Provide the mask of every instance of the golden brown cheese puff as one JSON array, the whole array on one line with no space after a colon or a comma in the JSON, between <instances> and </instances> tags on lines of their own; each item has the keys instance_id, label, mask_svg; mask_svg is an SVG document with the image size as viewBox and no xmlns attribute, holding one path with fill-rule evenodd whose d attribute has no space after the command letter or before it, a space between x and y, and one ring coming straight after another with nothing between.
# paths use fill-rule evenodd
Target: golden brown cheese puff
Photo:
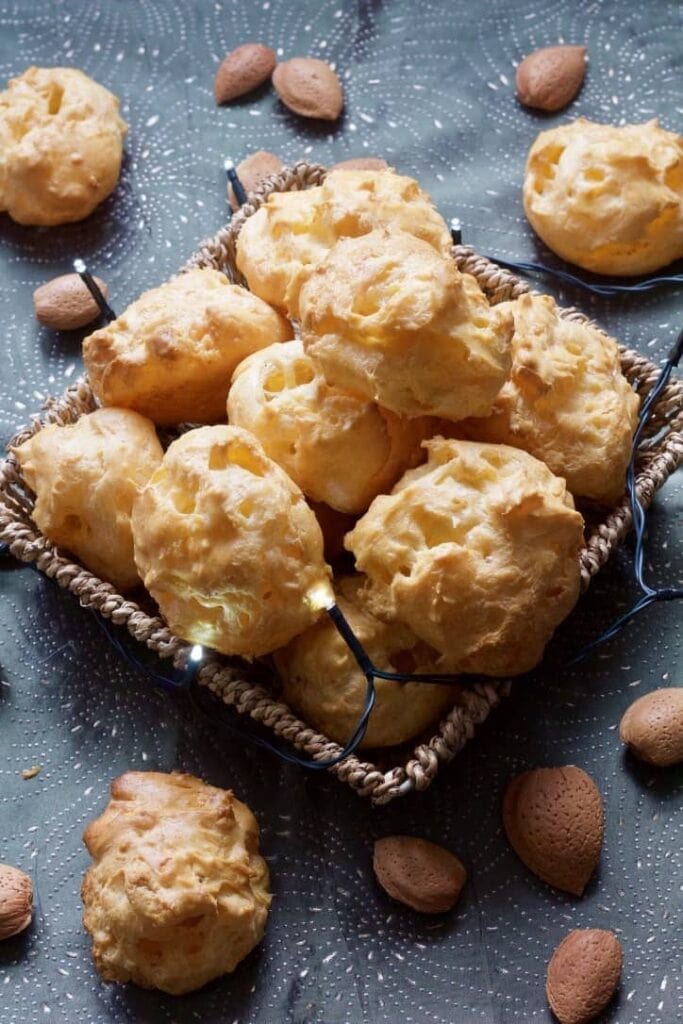
<instances>
[{"instance_id":1,"label":"golden brown cheese puff","mask_svg":"<svg viewBox=\"0 0 683 1024\"><path fill-rule=\"evenodd\" d=\"M329 385L311 359L305 354L300 339L273 345L247 358L237 367L228 397L227 408L229 422L252 432L262 444L267 455L280 465L308 497L348 514L363 513L377 494L390 488L407 468L417 465L424 456L420 442L427 436L428 424L423 420L407 420L383 409L373 403Z\"/></svg>"},{"instance_id":2,"label":"golden brown cheese puff","mask_svg":"<svg viewBox=\"0 0 683 1024\"><path fill-rule=\"evenodd\" d=\"M328 587L329 569L323 560L323 542L320 528L301 492L278 465L269 459L253 435L236 427L218 426L190 430L170 445L159 468L135 503L132 520L136 562L145 586L153 596L171 629L183 639L229 654L250 658L269 653L314 622L317 612L308 600L312 589Z\"/></svg>"},{"instance_id":3,"label":"golden brown cheese puff","mask_svg":"<svg viewBox=\"0 0 683 1024\"><path fill-rule=\"evenodd\" d=\"M490 307L474 278L460 273L452 260L439 254L427 243L403 232L374 231L364 237L340 240L311 274L300 294L303 347L332 385L376 402L398 414L409 416L442 416L453 421L473 415L487 415L510 370L511 313Z\"/></svg>"},{"instance_id":4,"label":"golden brown cheese puff","mask_svg":"<svg viewBox=\"0 0 683 1024\"><path fill-rule=\"evenodd\" d=\"M315 214L321 199L321 187L315 187L306 190L272 193L258 211L247 218L240 231L236 245L236 264L254 294L291 316L298 316L299 276L304 269L315 264L327 251L332 241L314 232Z\"/></svg>"},{"instance_id":5,"label":"golden brown cheese puff","mask_svg":"<svg viewBox=\"0 0 683 1024\"><path fill-rule=\"evenodd\" d=\"M114 321L89 335L83 342L83 357L92 389L102 404L133 408L160 425L171 425L183 422L211 423L225 420L225 403L232 373L242 359L260 348L292 337L292 325L264 302L244 289L231 284L225 275L213 269L195 268L144 294L134 302Z\"/></svg>"},{"instance_id":6,"label":"golden brown cheese puff","mask_svg":"<svg viewBox=\"0 0 683 1024\"><path fill-rule=\"evenodd\" d=\"M53 424L45 427L13 451L27 484L37 494L32 516L40 531L52 542L69 550L95 575L110 582L121 592L140 583L133 555L131 513L134 500L161 463L163 452L152 423L138 414L124 409L107 408L81 416L74 424L63 426Z\"/></svg>"},{"instance_id":7,"label":"golden brown cheese puff","mask_svg":"<svg viewBox=\"0 0 683 1024\"><path fill-rule=\"evenodd\" d=\"M580 577L579 554L583 541L583 519L577 511L562 479L555 477L545 465L523 451L505 446L436 438L424 443L430 456L426 465L407 472L389 496L379 496L344 541L368 579L363 598L372 612L386 621L399 620L440 654L439 671L504 676L526 672L537 664L554 629L571 611L579 595Z\"/></svg>"},{"instance_id":8,"label":"golden brown cheese puff","mask_svg":"<svg viewBox=\"0 0 683 1024\"><path fill-rule=\"evenodd\" d=\"M441 254L449 254L452 243L449 230L428 196L413 179L399 175L392 170L342 169L328 174L322 186L299 192L273 194L259 211L246 220L237 242L237 265L248 281L250 289L269 302L293 316L299 316L299 292L314 265L339 238L360 236L381 227L394 231L402 230L421 238Z\"/></svg>"},{"instance_id":9,"label":"golden brown cheese puff","mask_svg":"<svg viewBox=\"0 0 683 1024\"><path fill-rule=\"evenodd\" d=\"M526 295L505 305L513 313L515 328L512 344L513 363L511 377L497 397L491 417L471 420L457 425L473 440L503 443L522 448L546 463L555 474L564 477L572 494L606 504L614 504L624 492L626 471L638 417L639 399L621 372L617 343L593 326L561 319L552 297Z\"/></svg>"},{"instance_id":10,"label":"golden brown cheese puff","mask_svg":"<svg viewBox=\"0 0 683 1024\"><path fill-rule=\"evenodd\" d=\"M20 76L10 81L6 90L0 94L0 211L5 211L20 224L50 226L83 220L115 189L120 172L126 124L119 115L119 99L76 68L30 68Z\"/></svg>"},{"instance_id":11,"label":"golden brown cheese puff","mask_svg":"<svg viewBox=\"0 0 683 1024\"><path fill-rule=\"evenodd\" d=\"M274 655L282 682L285 699L304 721L343 746L354 733L365 705L367 683L353 655L330 619L325 617ZM376 679L376 702L360 749L396 745L411 739L439 719L455 702L461 689L456 685L406 683ZM361 603L363 576L339 577L335 584L336 602L376 666L380 670L413 673L434 672L435 654L404 625L397 623L385 623L374 617Z\"/></svg>"},{"instance_id":12,"label":"golden brown cheese puff","mask_svg":"<svg viewBox=\"0 0 683 1024\"><path fill-rule=\"evenodd\" d=\"M229 791L210 786L191 775L128 771L111 784L111 800L102 814L87 826L83 839L94 861L84 877L81 894L85 908L83 922L92 939L92 953L96 969L104 981L136 984L178 995L198 989L214 978L231 971L260 942L264 934L270 903L268 867L259 852L259 829L252 812Z\"/></svg>"},{"instance_id":13,"label":"golden brown cheese puff","mask_svg":"<svg viewBox=\"0 0 683 1024\"><path fill-rule=\"evenodd\" d=\"M656 119L645 124L616 126L597 124L582 118L539 134L532 146L527 159L523 191L525 212L534 230L551 249L565 259L593 272L611 275L637 275L649 273L683 256L683 137L660 128Z\"/></svg>"}]
</instances>

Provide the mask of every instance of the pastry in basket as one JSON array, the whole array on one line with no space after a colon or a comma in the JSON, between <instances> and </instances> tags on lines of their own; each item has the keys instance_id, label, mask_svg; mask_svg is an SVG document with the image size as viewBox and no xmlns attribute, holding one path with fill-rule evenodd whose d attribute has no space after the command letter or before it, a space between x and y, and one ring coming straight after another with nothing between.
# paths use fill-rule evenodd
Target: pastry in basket
<instances>
[{"instance_id":1,"label":"pastry in basket","mask_svg":"<svg viewBox=\"0 0 683 1024\"><path fill-rule=\"evenodd\" d=\"M344 536L355 525L356 517L340 512L321 502L316 502L309 499L308 503L315 515L323 535L325 561L329 563L337 560L340 556L348 558L344 550Z\"/></svg>"},{"instance_id":2,"label":"pastry in basket","mask_svg":"<svg viewBox=\"0 0 683 1024\"><path fill-rule=\"evenodd\" d=\"M124 137L128 128L119 114L119 101L112 93L75 68L46 68L30 67L20 76L10 81L6 90L0 94L0 211L6 211L18 224L51 226L83 220L115 189L121 168Z\"/></svg>"},{"instance_id":3,"label":"pastry in basket","mask_svg":"<svg viewBox=\"0 0 683 1024\"><path fill-rule=\"evenodd\" d=\"M536 666L555 627L570 613L578 597L580 584L579 554L583 543L583 522L563 481L528 453L508 446L435 438L424 443L429 455L427 464L407 472L389 495L378 496L344 541L367 580L361 596L371 612L385 621L401 621L438 653L438 671L503 676L523 673Z\"/></svg>"},{"instance_id":4,"label":"pastry in basket","mask_svg":"<svg viewBox=\"0 0 683 1024\"><path fill-rule=\"evenodd\" d=\"M656 270L683 256L683 137L660 128L657 121L619 126L597 124L582 118L541 133L532 145L527 160L523 191L525 212L534 230L551 249L565 259L588 270L609 275L642 275Z\"/></svg>"},{"instance_id":5,"label":"pastry in basket","mask_svg":"<svg viewBox=\"0 0 683 1024\"><path fill-rule=\"evenodd\" d=\"M308 723L325 735L343 745L354 733L365 704L367 683L352 653L329 618L325 617L292 641L274 656L282 682L284 699ZM455 702L461 688L456 686L376 679L376 700L361 748L383 747L400 744L414 737L438 720ZM363 576L341 577L335 581L335 600L377 668L387 671L409 673L434 671L435 655L407 626L397 623L385 623L373 616L361 603Z\"/></svg>"},{"instance_id":6,"label":"pastry in basket","mask_svg":"<svg viewBox=\"0 0 683 1024\"><path fill-rule=\"evenodd\" d=\"M298 298L300 289L314 265L339 238L363 235L379 227L405 231L420 238L444 255L450 253L451 239L447 226L428 197L414 180L389 170L342 170L328 173L323 185L300 192L273 193L256 213L246 219L237 241L237 264L253 292L290 315L298 316Z\"/></svg>"},{"instance_id":7,"label":"pastry in basket","mask_svg":"<svg viewBox=\"0 0 683 1024\"><path fill-rule=\"evenodd\" d=\"M487 415L510 370L511 312L490 306L474 278L460 273L451 259L442 255L426 242L406 233L377 230L358 238L341 239L314 270L300 293L302 337L305 351L320 368L329 383L409 417L432 415L454 420Z\"/></svg>"},{"instance_id":8,"label":"pastry in basket","mask_svg":"<svg viewBox=\"0 0 683 1024\"><path fill-rule=\"evenodd\" d=\"M219 425L190 430L169 446L161 465L135 503L132 520L136 562L145 586L157 602L171 629L183 639L229 654L250 658L272 652L314 622L317 612L310 593L320 588L329 590L329 569L323 559L323 538L317 521L301 492L278 465L269 459L254 436L239 428Z\"/></svg>"},{"instance_id":9,"label":"pastry in basket","mask_svg":"<svg viewBox=\"0 0 683 1024\"><path fill-rule=\"evenodd\" d=\"M280 465L308 497L350 514L363 512L378 493L389 490L407 468L417 465L425 457L420 442L428 435L429 421L405 419L383 409L372 402L329 385L316 365L304 352L300 339L263 349L244 360L235 371L227 402L228 422L252 432L262 444L268 456Z\"/></svg>"},{"instance_id":10,"label":"pastry in basket","mask_svg":"<svg viewBox=\"0 0 683 1024\"><path fill-rule=\"evenodd\" d=\"M229 791L211 786L190 775L129 771L111 783L111 800L102 815L87 826L83 838L93 861L83 880L84 924L92 939L92 954L97 971L106 982L128 982L178 995L198 989L213 979L233 970L263 938L270 904L268 867L259 852L259 829L251 810Z\"/></svg>"},{"instance_id":11,"label":"pastry in basket","mask_svg":"<svg viewBox=\"0 0 683 1024\"><path fill-rule=\"evenodd\" d=\"M146 293L134 302L115 320L86 337L83 344L83 357L93 391L102 404L132 408L161 425L174 425L182 422L213 423L225 420L225 403L231 376L237 364L249 354L272 343L292 338L290 323L260 299L246 290L230 283L223 273L209 268L195 268Z\"/></svg>"},{"instance_id":12,"label":"pastry in basket","mask_svg":"<svg viewBox=\"0 0 683 1024\"><path fill-rule=\"evenodd\" d=\"M92 572L124 592L140 583L134 560L131 513L134 500L161 463L163 452L152 423L137 413L124 409L106 408L83 415L72 425L47 425L14 450L24 478L37 497L32 515L39 529L52 542L71 551Z\"/></svg>"},{"instance_id":13,"label":"pastry in basket","mask_svg":"<svg viewBox=\"0 0 683 1024\"><path fill-rule=\"evenodd\" d=\"M605 504L615 504L624 492L625 476L638 417L639 399L621 371L618 344L596 327L560 317L553 298L528 294L504 305L512 311L515 327L512 343L512 373L496 399L492 416L456 424L467 438L521 447L547 464L554 473L565 478L570 493Z\"/></svg>"}]
</instances>

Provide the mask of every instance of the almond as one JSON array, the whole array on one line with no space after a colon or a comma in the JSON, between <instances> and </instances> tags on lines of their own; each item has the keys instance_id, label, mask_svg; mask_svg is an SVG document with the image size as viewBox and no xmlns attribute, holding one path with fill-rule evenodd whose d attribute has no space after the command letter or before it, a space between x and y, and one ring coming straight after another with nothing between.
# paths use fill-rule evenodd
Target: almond
<instances>
[{"instance_id":1,"label":"almond","mask_svg":"<svg viewBox=\"0 0 683 1024\"><path fill-rule=\"evenodd\" d=\"M389 167L388 163L382 158L368 157L358 157L342 161L331 166L328 170L332 171L341 169L374 170L383 170Z\"/></svg>"},{"instance_id":2,"label":"almond","mask_svg":"<svg viewBox=\"0 0 683 1024\"><path fill-rule=\"evenodd\" d=\"M258 43L246 43L227 54L217 69L214 81L214 94L217 105L224 104L249 92L265 82L271 75L276 65L276 56L269 47Z\"/></svg>"},{"instance_id":3,"label":"almond","mask_svg":"<svg viewBox=\"0 0 683 1024\"><path fill-rule=\"evenodd\" d=\"M538 769L521 774L511 781L505 794L503 806L503 821L508 840L524 864L546 883L580 897L597 864L602 848L604 824L601 796L593 780L580 767L568 766Z\"/></svg>"},{"instance_id":4,"label":"almond","mask_svg":"<svg viewBox=\"0 0 683 1024\"><path fill-rule=\"evenodd\" d=\"M38 321L45 326L57 330L71 330L83 327L95 320L101 314L98 305L78 274L66 274L50 280L35 290L33 294L34 312ZM105 297L109 294L106 284L98 278L94 278Z\"/></svg>"},{"instance_id":5,"label":"almond","mask_svg":"<svg viewBox=\"0 0 683 1024\"><path fill-rule=\"evenodd\" d=\"M639 698L628 708L621 721L619 732L621 740L626 743L635 757L653 765L663 767L683 762L683 687L659 688Z\"/></svg>"},{"instance_id":6,"label":"almond","mask_svg":"<svg viewBox=\"0 0 683 1024\"><path fill-rule=\"evenodd\" d=\"M277 65L272 77L273 84L280 99L289 109L305 117L333 121L338 118L343 106L343 96L341 84L336 74L329 65L319 59L298 57Z\"/></svg>"},{"instance_id":7,"label":"almond","mask_svg":"<svg viewBox=\"0 0 683 1024\"><path fill-rule=\"evenodd\" d=\"M442 913L451 909L457 901L466 879L466 871L460 860L451 852L438 845L424 839L408 836L389 836L376 841L374 848L373 866L378 882L391 897L422 913Z\"/></svg>"},{"instance_id":8,"label":"almond","mask_svg":"<svg viewBox=\"0 0 683 1024\"><path fill-rule=\"evenodd\" d=\"M276 155L267 151L257 151L246 158L236 168L237 174L247 193L255 191L265 179L279 172L284 165L281 159ZM240 207L236 199L231 185L228 185L228 196L231 208L235 211Z\"/></svg>"},{"instance_id":9,"label":"almond","mask_svg":"<svg viewBox=\"0 0 683 1024\"><path fill-rule=\"evenodd\" d=\"M610 931L594 929L572 930L555 950L548 966L546 986L546 995L551 1008L561 1024L586 1024L597 1016L611 1000L619 983L622 966L622 948L616 936Z\"/></svg>"},{"instance_id":10,"label":"almond","mask_svg":"<svg viewBox=\"0 0 683 1024\"><path fill-rule=\"evenodd\" d=\"M538 49L530 54L519 64L516 74L517 97L524 105L546 111L556 111L566 106L578 93L585 77L586 59L586 47L580 46L563 45Z\"/></svg>"},{"instance_id":11,"label":"almond","mask_svg":"<svg viewBox=\"0 0 683 1024\"><path fill-rule=\"evenodd\" d=\"M13 936L24 930L30 924L32 917L33 888L31 878L22 871L10 865L0 863L0 940Z\"/></svg>"}]
</instances>

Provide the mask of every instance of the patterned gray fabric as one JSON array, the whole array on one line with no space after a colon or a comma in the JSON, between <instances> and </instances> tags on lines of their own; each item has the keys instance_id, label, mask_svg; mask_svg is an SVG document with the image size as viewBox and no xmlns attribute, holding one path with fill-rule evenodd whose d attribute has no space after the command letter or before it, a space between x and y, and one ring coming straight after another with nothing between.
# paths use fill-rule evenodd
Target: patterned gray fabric
<instances>
[{"instance_id":1,"label":"patterned gray fabric","mask_svg":"<svg viewBox=\"0 0 683 1024\"><path fill-rule=\"evenodd\" d=\"M562 663L632 602L628 545L597 579L554 643L543 668L522 683L429 791L374 810L331 777L308 776L245 744L184 698L169 697L126 663L76 601L32 569L0 561L0 857L35 876L36 918L27 934L0 944L0 1021L4 1024L203 1021L248 1024L509 1024L550 1021L543 991L546 962L555 946L572 927L612 927L624 943L625 963L620 998L603 1019L622 1024L671 1024L683 1016L681 961L681 769L656 772L623 755L617 725L630 700L657 686L681 683L680 607L668 604L649 611L604 652L571 671ZM327 164L353 155L381 155L429 188L445 216L460 216L466 241L488 255L550 259L524 223L520 188L525 152L538 130L583 114L596 120L639 121L658 115L667 129L681 127L680 4L586 0L571 4L545 0L345 2L122 0L111 2L0 0L0 83L31 65L76 64L121 96L130 131L123 177L116 193L87 222L52 230L23 229L0 215L0 314L6 354L0 365L0 439L7 440L49 393L58 394L79 371L80 333L58 335L36 326L30 292L81 255L108 284L114 309L168 276L226 219L223 158L266 147L290 162L303 155ZM77 892L88 860L80 838L85 824L105 807L110 779L128 768L189 771L234 791L253 808L263 827L263 849L272 868L275 899L266 941L234 974L184 999L100 983L91 963ZM606 804L606 838L600 869L580 902L551 890L523 869L501 834L500 801L509 777L538 764L579 764L597 780ZM218 110L211 95L214 68L227 49L260 39L289 57L306 53L336 62L346 90L346 113L337 126L308 124L285 111L268 90ZM422 918L390 901L374 884L370 864L373 838L396 831L422 835L451 847L469 867L469 881L457 910L443 918ZM584 89L569 111L548 117L522 110L513 98L514 62L531 49L560 41L588 44L590 65ZM544 284L563 305L579 305L620 339L656 359L667 351L679 327L680 290L614 301ZM657 498L649 530L654 579L661 586L682 576L680 482L672 481ZM39 776L25 782L20 771L41 764Z\"/></svg>"}]
</instances>

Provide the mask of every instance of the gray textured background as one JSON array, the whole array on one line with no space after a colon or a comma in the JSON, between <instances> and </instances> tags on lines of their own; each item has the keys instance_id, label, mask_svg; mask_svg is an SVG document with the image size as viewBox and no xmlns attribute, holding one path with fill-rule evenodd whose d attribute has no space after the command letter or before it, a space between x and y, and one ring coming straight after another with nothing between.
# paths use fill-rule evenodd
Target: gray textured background
<instances>
[{"instance_id":1,"label":"gray textured background","mask_svg":"<svg viewBox=\"0 0 683 1024\"><path fill-rule=\"evenodd\" d=\"M603 1020L623 1024L671 1024L683 1018L681 822L681 771L655 772L624 757L615 729L631 699L666 682L681 684L680 606L653 609L598 656L576 670L563 670L561 661L629 604L633 595L627 550L599 577L554 644L545 667L522 685L429 792L375 811L331 778L310 777L250 748L180 699L170 699L132 670L106 642L91 614L30 568L0 563L0 857L33 873L38 898L34 924L24 936L0 944L0 1022L4 1024L203 1021L248 1024L527 1024L550 1021L543 994L545 965L556 944L571 927L611 927L619 933L626 957L620 996ZM640 121L659 114L665 127L680 131L683 114L681 4L663 2L407 2L195 2L140 0L45 2L0 0L0 83L32 63L77 65L120 95L130 128L124 172L116 193L86 223L47 231L21 228L0 215L0 314L4 351L0 366L0 439L6 440L48 393L59 393L79 370L80 334L57 335L37 327L31 313L31 291L81 255L108 281L116 309L170 274L225 218L222 159L266 147L290 160L306 155L324 162L364 153L384 156L428 187L445 215L462 217L466 239L488 254L531 256L538 250L522 216L520 188L525 152L538 130L581 114L597 120ZM266 941L233 975L183 999L98 982L80 923L79 884L88 861L80 840L83 826L105 806L110 779L127 768L192 771L216 785L230 786L252 806L263 827L263 847L272 869L275 898ZM508 778L529 766L578 763L593 775L604 796L608 829L600 869L581 901L550 890L520 866L501 833L499 803ZM217 110L211 94L214 68L226 50L251 39L267 42L287 57L306 53L335 61L344 81L347 111L338 125L321 129L289 115L268 91ZM372 838L397 831L426 835L453 848L467 864L471 879L453 915L423 919L389 901L374 885L370 869ZM569 111L547 118L519 108L513 97L514 63L532 48L560 41L588 44L591 66L583 91ZM561 302L578 303L624 341L657 359L667 350L680 324L680 291L612 302L554 289ZM655 579L681 580L681 487L671 483L658 498L650 534ZM18 773L35 763L44 766L39 777L25 782Z\"/></svg>"}]
</instances>

